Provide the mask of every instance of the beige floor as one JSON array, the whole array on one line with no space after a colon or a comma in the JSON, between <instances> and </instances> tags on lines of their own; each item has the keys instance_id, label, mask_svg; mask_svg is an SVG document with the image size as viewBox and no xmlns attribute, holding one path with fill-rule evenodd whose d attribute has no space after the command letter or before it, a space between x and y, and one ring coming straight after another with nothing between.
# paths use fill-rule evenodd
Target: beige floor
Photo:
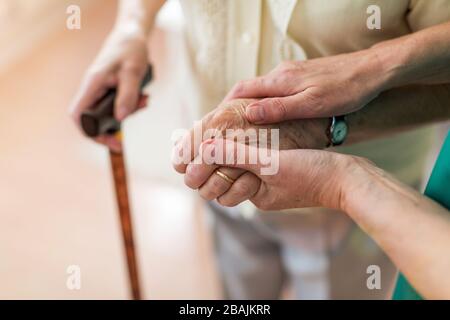
<instances>
[{"instance_id":1,"label":"beige floor","mask_svg":"<svg viewBox=\"0 0 450 320\"><path fill-rule=\"evenodd\" d=\"M82 31L67 31L62 25L50 37L28 52L26 56L0 76L0 195L0 299L34 299L127 298L127 283L121 242L106 151L81 137L67 116L67 107L85 68L93 57L112 22L114 14L113 1L101 1L84 11ZM126 127L129 173L141 269L146 299L173 298L218 298L219 291L211 251L211 246L200 203L193 193L183 187L181 178L172 171L169 164L170 132L180 125L182 110L170 93L166 42L167 34L158 31L153 40L153 58L157 68L157 79L151 91L153 97L151 108L131 120ZM81 267L81 291L71 291L66 288L67 268L70 264Z\"/></svg>"}]
</instances>

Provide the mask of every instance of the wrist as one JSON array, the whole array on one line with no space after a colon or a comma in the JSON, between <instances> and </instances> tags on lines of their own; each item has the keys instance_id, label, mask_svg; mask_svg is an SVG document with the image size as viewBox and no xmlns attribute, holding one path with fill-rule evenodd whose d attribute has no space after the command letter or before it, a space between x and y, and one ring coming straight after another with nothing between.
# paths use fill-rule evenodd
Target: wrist
<instances>
[{"instance_id":1,"label":"wrist","mask_svg":"<svg viewBox=\"0 0 450 320\"><path fill-rule=\"evenodd\" d=\"M376 167L367 159L354 156L350 156L344 155L343 165L339 165L338 176L340 177L341 183L339 202L338 208L348 214L353 220L359 220L359 216L363 214L363 211L371 204L371 198L375 192L376 182L377 180L373 178L382 171Z\"/></svg>"},{"instance_id":2,"label":"wrist","mask_svg":"<svg viewBox=\"0 0 450 320\"><path fill-rule=\"evenodd\" d=\"M157 14L164 1L158 0L153 0L149 3L140 1L132 1L129 0L125 1L120 1L118 13L114 27L114 31L129 34L130 36L143 37L147 38L152 30L154 25Z\"/></svg>"},{"instance_id":3,"label":"wrist","mask_svg":"<svg viewBox=\"0 0 450 320\"><path fill-rule=\"evenodd\" d=\"M390 215L385 215L386 212L396 212L410 206L414 207L418 201L417 197L418 193L400 183L383 170L379 168L367 159L353 156L347 156L347 165L344 172L345 176L342 185L339 209L345 212L358 224L366 230L370 230L375 233L383 229L387 220L391 219Z\"/></svg>"},{"instance_id":4,"label":"wrist","mask_svg":"<svg viewBox=\"0 0 450 320\"><path fill-rule=\"evenodd\" d=\"M356 171L358 168L353 156L333 152L323 151L319 152L325 156L319 163L325 163L325 165L321 171L321 176L324 177L324 180L316 182L324 188L313 192L320 197L316 200L321 206L334 209L348 213L349 211L353 212L355 204L354 190L358 188L360 177Z\"/></svg>"},{"instance_id":5,"label":"wrist","mask_svg":"<svg viewBox=\"0 0 450 320\"><path fill-rule=\"evenodd\" d=\"M391 82L391 78L394 76L385 60L385 56L381 55L381 50L373 48L355 52L355 62L353 67L352 78L351 80L356 82L363 83L367 91L366 92L368 96L375 97L379 95L382 91L388 90Z\"/></svg>"},{"instance_id":6,"label":"wrist","mask_svg":"<svg viewBox=\"0 0 450 320\"><path fill-rule=\"evenodd\" d=\"M377 44L370 48L372 55L378 66L379 73L381 76L381 91L385 91L394 88L403 86L407 84L404 80L409 72L411 58L412 60L409 42L402 39L395 39L393 40L385 41Z\"/></svg>"},{"instance_id":7,"label":"wrist","mask_svg":"<svg viewBox=\"0 0 450 320\"><path fill-rule=\"evenodd\" d=\"M330 121L329 118L314 118L312 119L303 119L285 122L284 121L281 133L288 132L291 139L294 143L295 149L325 149L329 143L329 139L327 135L327 131L329 126Z\"/></svg>"},{"instance_id":8,"label":"wrist","mask_svg":"<svg viewBox=\"0 0 450 320\"><path fill-rule=\"evenodd\" d=\"M111 34L113 38L117 38L138 39L147 40L151 29L142 24L137 21L130 21L126 22L124 21L122 22L117 22L112 30Z\"/></svg>"}]
</instances>

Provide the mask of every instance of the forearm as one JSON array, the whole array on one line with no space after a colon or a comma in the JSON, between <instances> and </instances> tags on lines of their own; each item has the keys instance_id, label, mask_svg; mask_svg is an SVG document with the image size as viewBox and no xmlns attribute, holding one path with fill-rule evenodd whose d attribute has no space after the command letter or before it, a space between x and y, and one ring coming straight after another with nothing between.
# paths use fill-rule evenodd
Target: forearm
<instances>
[{"instance_id":1,"label":"forearm","mask_svg":"<svg viewBox=\"0 0 450 320\"><path fill-rule=\"evenodd\" d=\"M374 53L381 68L388 76L388 81L383 84L383 90L415 84L437 84L450 83L450 23L446 23L437 26L431 27L409 35L380 43L369 49Z\"/></svg>"},{"instance_id":2,"label":"forearm","mask_svg":"<svg viewBox=\"0 0 450 320\"><path fill-rule=\"evenodd\" d=\"M366 73L366 78L374 77L378 87L376 91L383 92L365 107L349 116L350 130L349 142L355 142L382 135L410 129L421 125L450 119L450 22L417 32L407 36L379 43L365 52L372 58L367 61L368 66L361 69L362 74Z\"/></svg>"},{"instance_id":3,"label":"forearm","mask_svg":"<svg viewBox=\"0 0 450 320\"><path fill-rule=\"evenodd\" d=\"M118 29L122 31L135 32L141 33L146 36L148 35L152 28L157 14L159 10L165 2L165 0L120 0L117 17L115 25L115 29Z\"/></svg>"},{"instance_id":4,"label":"forearm","mask_svg":"<svg viewBox=\"0 0 450 320\"><path fill-rule=\"evenodd\" d=\"M350 130L347 142L352 143L361 141L407 130L423 125L449 120L450 118L450 84L445 84L441 85L419 85L399 88L390 90L382 93L364 108L347 116Z\"/></svg>"},{"instance_id":5,"label":"forearm","mask_svg":"<svg viewBox=\"0 0 450 320\"><path fill-rule=\"evenodd\" d=\"M349 130L348 136L344 144L348 145L377 138L388 137L394 134L431 124L450 120L450 84L444 85L421 85L398 88L384 92L362 109L347 115ZM314 119L302 119L284 122L278 125L281 135L292 137L295 142L296 148L315 148L322 149L328 144L328 138L325 133L330 121L326 118L316 118Z\"/></svg>"},{"instance_id":6,"label":"forearm","mask_svg":"<svg viewBox=\"0 0 450 320\"><path fill-rule=\"evenodd\" d=\"M389 176L382 171L365 162L358 162L353 168L352 175L347 181L351 181L344 189L342 208L364 230L379 244L418 291L427 298L450 298L450 279L446 275L450 267L450 254L448 250L450 243L450 213L445 209Z\"/></svg>"}]
</instances>

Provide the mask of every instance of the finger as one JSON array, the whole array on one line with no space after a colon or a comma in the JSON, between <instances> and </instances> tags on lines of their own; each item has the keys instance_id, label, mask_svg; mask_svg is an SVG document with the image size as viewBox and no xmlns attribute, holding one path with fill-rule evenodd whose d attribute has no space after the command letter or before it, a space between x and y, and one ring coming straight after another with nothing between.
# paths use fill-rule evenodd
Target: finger
<instances>
[{"instance_id":1,"label":"finger","mask_svg":"<svg viewBox=\"0 0 450 320\"><path fill-rule=\"evenodd\" d=\"M254 98L269 97L274 96L283 95L284 87L276 77L271 74L267 74L269 75L257 77L253 79L240 81L235 85L227 95L223 101L228 101L233 99L244 98Z\"/></svg>"},{"instance_id":2,"label":"finger","mask_svg":"<svg viewBox=\"0 0 450 320\"><path fill-rule=\"evenodd\" d=\"M194 190L199 189L202 185L206 183L208 179L214 172L219 166L212 164L208 164L202 161L194 161L189 164L186 169L184 179L184 183L189 187Z\"/></svg>"},{"instance_id":3,"label":"finger","mask_svg":"<svg viewBox=\"0 0 450 320\"><path fill-rule=\"evenodd\" d=\"M199 189L199 193L202 198L209 201L213 200L219 197L229 190L232 185L235 184L214 173L211 175L208 179ZM246 172L243 170L234 168L220 167L219 169L221 173L222 173L233 180L237 180L241 175Z\"/></svg>"},{"instance_id":4,"label":"finger","mask_svg":"<svg viewBox=\"0 0 450 320\"><path fill-rule=\"evenodd\" d=\"M69 111L71 114L73 119L79 127L80 123L80 116L82 112L93 107L98 100L111 88L116 86L117 80L114 75L107 72L97 72L87 75L83 80L81 86L70 106Z\"/></svg>"},{"instance_id":5,"label":"finger","mask_svg":"<svg viewBox=\"0 0 450 320\"><path fill-rule=\"evenodd\" d=\"M231 187L223 194L216 200L222 205L228 207L232 207L237 205L240 203L252 198L258 191L261 183L261 181L257 176L252 173L247 171L239 177Z\"/></svg>"},{"instance_id":6,"label":"finger","mask_svg":"<svg viewBox=\"0 0 450 320\"><path fill-rule=\"evenodd\" d=\"M137 109L138 105L138 101L140 96L140 84L145 70L140 70L140 68L134 67L125 67L119 72L118 87L117 96L115 102L115 114L116 118L120 121Z\"/></svg>"},{"instance_id":7,"label":"finger","mask_svg":"<svg viewBox=\"0 0 450 320\"><path fill-rule=\"evenodd\" d=\"M213 164L215 154L214 153L214 148L208 143L203 143L200 148L200 153L192 162L188 164L185 172L184 181L187 186L193 189L198 189L207 182L210 177L214 176L214 172L218 169L218 165ZM235 170L231 170L231 178L236 179L241 174L236 174ZM225 169L225 171L229 171L229 169Z\"/></svg>"},{"instance_id":8,"label":"finger","mask_svg":"<svg viewBox=\"0 0 450 320\"><path fill-rule=\"evenodd\" d=\"M193 149L196 148L192 145L195 143L192 137L196 129L194 124L194 129L192 129L179 140L175 145L173 149L172 160L172 164L174 168L177 172L182 174L186 173L187 168L192 160L196 155Z\"/></svg>"},{"instance_id":9,"label":"finger","mask_svg":"<svg viewBox=\"0 0 450 320\"><path fill-rule=\"evenodd\" d=\"M187 169L188 164L196 158L199 153L199 149L201 144L204 139L208 139L210 137L204 137L204 125L203 121L199 121L195 123L193 128L178 141L174 148L172 158L172 163L175 170L180 173L185 173Z\"/></svg>"},{"instance_id":10,"label":"finger","mask_svg":"<svg viewBox=\"0 0 450 320\"><path fill-rule=\"evenodd\" d=\"M269 166L273 163L271 162L274 158L278 163L279 152L278 151L251 146L225 139L208 139L202 143L201 150L209 148L209 152L202 153L203 161L226 167L239 168L248 171L250 171L259 176L265 167ZM213 153L214 155L213 159L206 158Z\"/></svg>"},{"instance_id":11,"label":"finger","mask_svg":"<svg viewBox=\"0 0 450 320\"><path fill-rule=\"evenodd\" d=\"M251 104L246 109L246 116L249 121L256 124L265 124L278 123L283 121L303 118L320 117L318 108L316 108L315 102L306 98L307 93L303 92L292 96L271 98L264 99ZM317 111L314 111L315 107Z\"/></svg>"},{"instance_id":12,"label":"finger","mask_svg":"<svg viewBox=\"0 0 450 320\"><path fill-rule=\"evenodd\" d=\"M150 97L146 94L141 94L138 101L137 109L142 109L146 107L147 107L149 98Z\"/></svg>"}]
</instances>

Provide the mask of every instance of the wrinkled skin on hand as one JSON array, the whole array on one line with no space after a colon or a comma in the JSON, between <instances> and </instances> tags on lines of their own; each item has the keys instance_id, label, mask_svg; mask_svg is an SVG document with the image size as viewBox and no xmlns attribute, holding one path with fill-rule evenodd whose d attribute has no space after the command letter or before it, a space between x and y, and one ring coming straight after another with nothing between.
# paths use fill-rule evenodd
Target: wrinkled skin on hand
<instances>
[{"instance_id":1,"label":"wrinkled skin on hand","mask_svg":"<svg viewBox=\"0 0 450 320\"><path fill-rule=\"evenodd\" d=\"M148 61L147 38L139 33L132 33L120 31L113 31L104 44L102 49L87 71L75 97L71 103L70 110L73 120L82 132L84 133L81 127L80 116L83 112L93 107L98 100L111 88L117 88L117 95L115 100L114 113L117 120L121 121L131 114L141 109L147 105L147 95L140 95L140 84L148 66ZM112 150L116 151L120 151L122 147L120 141L115 136L109 135L102 135L94 139L97 142L106 145Z\"/></svg>"},{"instance_id":2,"label":"wrinkled skin on hand","mask_svg":"<svg viewBox=\"0 0 450 320\"><path fill-rule=\"evenodd\" d=\"M218 180L202 192L202 187L218 166L201 163L188 163L198 157L200 143L208 138L221 137L231 140L240 136L248 129L268 129L268 137L272 129L279 129L279 146L280 150L299 149L323 149L327 143L326 130L328 123L328 119L313 119L289 121L270 125L256 125L249 122L245 115L245 109L255 99L240 99L225 102L208 114L187 134L178 142L174 151L177 156L183 155L185 161L181 163L174 163L175 170L180 173L185 173L185 184L193 189L200 189L200 195L207 200L212 200L217 198L223 190L222 182ZM259 179L252 174L245 174L245 170L233 168L220 168L221 171L233 179L237 179L242 176L248 182L242 183L235 182L233 186L240 186L242 194L249 194L254 193L259 185ZM202 134L210 129L217 134L199 138L194 136L201 130ZM227 135L226 129L242 129L238 135ZM255 141L251 141L247 139L242 142L255 145ZM231 206L236 203L220 203L224 205ZM187 154L183 154L183 150L190 152ZM247 189L250 184L251 190Z\"/></svg>"},{"instance_id":3,"label":"wrinkled skin on hand","mask_svg":"<svg viewBox=\"0 0 450 320\"><path fill-rule=\"evenodd\" d=\"M364 181L364 179L358 179L354 177L364 177L364 166L371 166L367 160L347 155L319 150L283 150L278 152L280 166L276 175L260 175L261 169L264 165L260 163L252 164L248 162L241 164L235 162L226 164L232 167L248 170L257 176L261 181L257 190L249 199L255 206L262 210L272 211L295 208L314 207L327 207L335 209L344 209L343 189L347 189L348 177L353 177L349 180L354 184L359 180ZM256 152L256 148L242 144L232 142L227 140L215 139L209 145L222 150L231 159L236 159L236 155L239 153L248 155L251 151ZM356 183L359 188L362 184Z\"/></svg>"},{"instance_id":4,"label":"wrinkled skin on hand","mask_svg":"<svg viewBox=\"0 0 450 320\"><path fill-rule=\"evenodd\" d=\"M178 142L176 148L175 152L180 152L183 146L191 145L191 155L189 159L191 162L198 154L198 149L202 141L206 140L206 138L200 141L195 141L194 133L197 129L203 133L210 129L217 132L214 137L208 136L207 138L213 138L221 135L225 138L230 139L236 138L236 135L226 135L226 129L241 129L244 131L248 129L267 129L270 134L270 129L279 129L279 146L281 150L298 149L324 149L327 143L326 130L328 123L328 119L311 119L287 121L281 123L268 125L258 125L250 123L244 114L247 106L256 101L255 99L238 99L233 101L224 102L215 109L203 117L201 121L195 125L193 129ZM180 164L174 164L175 170L180 173L185 173L187 162Z\"/></svg>"},{"instance_id":5,"label":"wrinkled skin on hand","mask_svg":"<svg viewBox=\"0 0 450 320\"><path fill-rule=\"evenodd\" d=\"M283 62L266 75L247 80L241 81L234 86L225 99L250 98L264 98L247 109L247 116L252 122L260 124L265 123L275 123L286 120L293 119L324 117L347 114L361 109L381 93L384 89L383 85L387 80L386 72L378 62L377 54L371 50L364 50L355 52L301 61L287 61Z\"/></svg>"}]
</instances>

